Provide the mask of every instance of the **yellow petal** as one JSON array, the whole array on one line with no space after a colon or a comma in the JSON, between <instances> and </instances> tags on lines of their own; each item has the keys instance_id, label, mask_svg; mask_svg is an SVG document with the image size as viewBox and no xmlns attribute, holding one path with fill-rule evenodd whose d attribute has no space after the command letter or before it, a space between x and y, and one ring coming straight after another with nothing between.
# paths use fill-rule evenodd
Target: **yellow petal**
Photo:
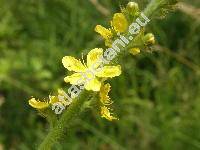
<instances>
[{"instance_id":1,"label":"yellow petal","mask_svg":"<svg viewBox=\"0 0 200 150\"><path fill-rule=\"evenodd\" d=\"M104 66L102 69L101 67L99 72L97 69L96 76L99 77L108 77L113 78L111 77L119 76L121 73L121 66L119 65L115 66Z\"/></svg>"},{"instance_id":2,"label":"yellow petal","mask_svg":"<svg viewBox=\"0 0 200 150\"><path fill-rule=\"evenodd\" d=\"M94 69L98 67L100 64L101 63L97 63L96 65L96 63L99 59L101 55L102 57L103 51L104 50L100 48L97 48L93 49L88 53L87 58L87 66L89 67L93 66Z\"/></svg>"},{"instance_id":3,"label":"yellow petal","mask_svg":"<svg viewBox=\"0 0 200 150\"><path fill-rule=\"evenodd\" d=\"M34 98L33 98L29 100L29 105L33 107L33 108L40 109L46 108L50 105L49 104L48 102L42 102L38 100L37 100Z\"/></svg>"},{"instance_id":4,"label":"yellow petal","mask_svg":"<svg viewBox=\"0 0 200 150\"><path fill-rule=\"evenodd\" d=\"M103 105L109 105L113 103L110 99L109 95L108 97L109 90L110 92L111 87L109 83L106 84L101 86L100 91L100 100Z\"/></svg>"},{"instance_id":5,"label":"yellow petal","mask_svg":"<svg viewBox=\"0 0 200 150\"><path fill-rule=\"evenodd\" d=\"M121 32L119 33L124 32L127 30L128 26L128 22L125 16L121 13L115 13L113 17L113 22L112 20L111 24L116 32Z\"/></svg>"},{"instance_id":6,"label":"yellow petal","mask_svg":"<svg viewBox=\"0 0 200 150\"><path fill-rule=\"evenodd\" d=\"M59 98L57 96L53 96L49 95L49 101L50 99L49 103L51 104L55 104L53 103L59 102Z\"/></svg>"},{"instance_id":7,"label":"yellow petal","mask_svg":"<svg viewBox=\"0 0 200 150\"><path fill-rule=\"evenodd\" d=\"M62 62L65 68L66 68L70 71L81 72L85 71L86 67L81 63L81 61L76 59L76 58L69 56L65 56L64 58L63 56Z\"/></svg>"},{"instance_id":8,"label":"yellow petal","mask_svg":"<svg viewBox=\"0 0 200 150\"><path fill-rule=\"evenodd\" d=\"M101 86L101 82L99 81L95 78L91 80L87 82L86 81L85 88L86 90L99 91Z\"/></svg>"},{"instance_id":9,"label":"yellow petal","mask_svg":"<svg viewBox=\"0 0 200 150\"><path fill-rule=\"evenodd\" d=\"M58 95L60 95L64 96L66 94L64 90L62 89L58 89Z\"/></svg>"},{"instance_id":10,"label":"yellow petal","mask_svg":"<svg viewBox=\"0 0 200 150\"><path fill-rule=\"evenodd\" d=\"M110 113L109 108L105 107L107 106L102 106L104 107L101 107L101 115L104 119L105 118L110 121L118 119L117 120L119 119L113 116L112 117L112 113Z\"/></svg>"},{"instance_id":11,"label":"yellow petal","mask_svg":"<svg viewBox=\"0 0 200 150\"><path fill-rule=\"evenodd\" d=\"M111 29L106 29L106 28L100 25L97 25L95 28L95 32L99 33L104 39L109 39L113 37L111 36L113 36L111 31L109 30Z\"/></svg>"},{"instance_id":12,"label":"yellow petal","mask_svg":"<svg viewBox=\"0 0 200 150\"><path fill-rule=\"evenodd\" d=\"M132 48L128 51L133 55L136 55L140 53L140 49L138 48Z\"/></svg>"},{"instance_id":13,"label":"yellow petal","mask_svg":"<svg viewBox=\"0 0 200 150\"><path fill-rule=\"evenodd\" d=\"M75 73L71 75L64 78L64 80L67 84L69 81L70 84L77 85L81 83L83 78L83 77L82 73Z\"/></svg>"}]
</instances>

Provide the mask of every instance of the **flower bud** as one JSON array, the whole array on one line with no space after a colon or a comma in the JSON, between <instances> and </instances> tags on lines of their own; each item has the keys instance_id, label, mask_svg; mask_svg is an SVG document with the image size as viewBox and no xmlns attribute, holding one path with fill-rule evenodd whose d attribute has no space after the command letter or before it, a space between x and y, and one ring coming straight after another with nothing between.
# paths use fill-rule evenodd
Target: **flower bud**
<instances>
[{"instance_id":1,"label":"flower bud","mask_svg":"<svg viewBox=\"0 0 200 150\"><path fill-rule=\"evenodd\" d=\"M128 51L133 55L136 55L140 53L140 49L138 48L132 48Z\"/></svg>"},{"instance_id":2,"label":"flower bud","mask_svg":"<svg viewBox=\"0 0 200 150\"><path fill-rule=\"evenodd\" d=\"M133 16L137 16L139 13L139 7L137 3L134 2L130 2L128 3L126 8L129 13Z\"/></svg>"},{"instance_id":3,"label":"flower bud","mask_svg":"<svg viewBox=\"0 0 200 150\"><path fill-rule=\"evenodd\" d=\"M128 22L124 14L122 13L115 13L113 17L113 19L111 23L111 24L116 32L119 33L125 32L127 30L128 26Z\"/></svg>"},{"instance_id":4,"label":"flower bud","mask_svg":"<svg viewBox=\"0 0 200 150\"><path fill-rule=\"evenodd\" d=\"M151 45L155 44L155 38L153 34L151 33L149 33L145 35L144 38L144 43L147 45Z\"/></svg>"}]
</instances>

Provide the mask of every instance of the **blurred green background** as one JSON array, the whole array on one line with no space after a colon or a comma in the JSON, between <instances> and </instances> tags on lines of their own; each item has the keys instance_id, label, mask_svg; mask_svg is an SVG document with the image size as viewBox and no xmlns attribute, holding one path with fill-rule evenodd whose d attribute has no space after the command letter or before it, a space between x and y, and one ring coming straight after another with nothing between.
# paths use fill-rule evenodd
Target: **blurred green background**
<instances>
[{"instance_id":1,"label":"blurred green background","mask_svg":"<svg viewBox=\"0 0 200 150\"><path fill-rule=\"evenodd\" d=\"M110 82L112 86L111 97L114 101L114 111L121 120L114 122L109 122L91 110L88 110L67 133L60 143L55 145L54 149L59 150L64 149L77 150L81 149L92 150L115 150L119 149L132 150L177 150L181 149L188 150L196 150L200 149L200 35L200 0L189 0L182 3L182 7L171 13L163 20L152 20L146 31L154 33L156 37L158 46L156 47L157 51L150 53L143 53L139 55L126 57L126 60L122 60L123 73L120 77L112 79ZM113 13L119 11L120 6L127 3L129 1L107 0L19 0L0 0L0 150L4 149L15 150L25 150L36 149L38 145L45 136L48 130L48 125L44 118L40 117L35 110L30 107L27 102L31 96L40 97L45 97L59 88L68 86L64 83L63 78L67 72L62 65L61 60L63 56L70 55L80 57L82 53L86 54L91 48L103 46L103 42L99 36L93 31L96 24L108 25ZM138 0L141 8L144 8L147 1Z\"/></svg>"}]
</instances>

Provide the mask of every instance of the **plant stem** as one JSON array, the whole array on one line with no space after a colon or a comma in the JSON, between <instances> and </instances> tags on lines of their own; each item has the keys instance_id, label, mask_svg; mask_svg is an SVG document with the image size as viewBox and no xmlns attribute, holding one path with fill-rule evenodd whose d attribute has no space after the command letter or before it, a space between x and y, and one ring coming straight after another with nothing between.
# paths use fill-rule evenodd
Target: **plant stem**
<instances>
[{"instance_id":1,"label":"plant stem","mask_svg":"<svg viewBox=\"0 0 200 150\"><path fill-rule=\"evenodd\" d=\"M47 135L42 143L40 144L39 149L40 150L50 150L53 145L59 140L61 139L63 134L69 126L74 119L79 116L81 109L81 108L86 100L87 100L87 95L89 94L85 91L83 91L79 99L75 99L73 102L67 109L63 114L57 123L55 127L51 129Z\"/></svg>"},{"instance_id":2,"label":"plant stem","mask_svg":"<svg viewBox=\"0 0 200 150\"><path fill-rule=\"evenodd\" d=\"M151 1L148 5L144 11L144 13L147 17L151 17L156 10L158 9L161 4L161 1L163 0L151 0Z\"/></svg>"}]
</instances>

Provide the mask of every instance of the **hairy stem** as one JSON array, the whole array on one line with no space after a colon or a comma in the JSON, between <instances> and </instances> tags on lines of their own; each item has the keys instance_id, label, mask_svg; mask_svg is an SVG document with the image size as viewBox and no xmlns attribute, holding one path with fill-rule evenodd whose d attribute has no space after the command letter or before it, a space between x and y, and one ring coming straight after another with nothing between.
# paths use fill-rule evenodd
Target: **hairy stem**
<instances>
[{"instance_id":1,"label":"hairy stem","mask_svg":"<svg viewBox=\"0 0 200 150\"><path fill-rule=\"evenodd\" d=\"M147 17L151 17L155 11L159 8L162 3L162 0L152 0L148 5L144 11L144 13Z\"/></svg>"},{"instance_id":2,"label":"hairy stem","mask_svg":"<svg viewBox=\"0 0 200 150\"><path fill-rule=\"evenodd\" d=\"M75 99L71 105L66 110L58 121L54 128L51 129L47 135L42 143L40 144L39 149L40 150L50 150L53 145L59 140L62 138L63 134L69 126L74 119L78 117L81 111L81 108L86 100L87 100L87 95L89 94L85 91L83 91L79 99Z\"/></svg>"}]
</instances>

